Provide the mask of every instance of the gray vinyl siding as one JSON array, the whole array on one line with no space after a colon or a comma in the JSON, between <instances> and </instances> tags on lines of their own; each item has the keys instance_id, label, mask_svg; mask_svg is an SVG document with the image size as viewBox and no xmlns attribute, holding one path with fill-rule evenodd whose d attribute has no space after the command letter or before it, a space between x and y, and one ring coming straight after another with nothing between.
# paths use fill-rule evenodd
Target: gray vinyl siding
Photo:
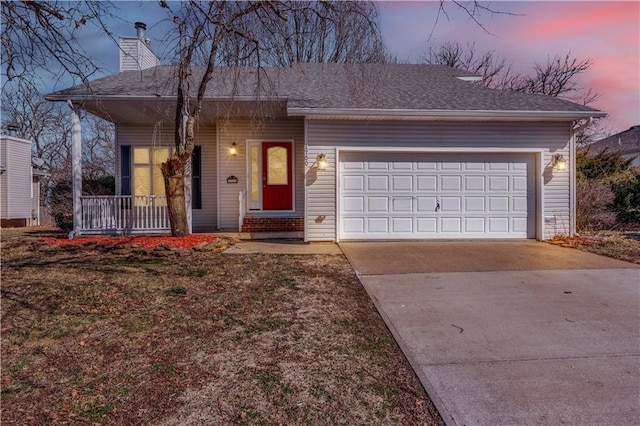
<instances>
[{"instance_id":1,"label":"gray vinyl siding","mask_svg":"<svg viewBox=\"0 0 640 426\"><path fill-rule=\"evenodd\" d=\"M202 232L215 231L217 224L217 204L216 141L216 132L215 127L204 127L198 129L195 144L201 146L202 158L202 209L194 209L192 212L194 232ZM171 147L175 146L173 128L163 128L156 131L150 126L136 126L118 125L116 131L116 189L119 194L121 186L120 177L120 145L142 146Z\"/></svg>"},{"instance_id":2,"label":"gray vinyl siding","mask_svg":"<svg viewBox=\"0 0 640 426\"><path fill-rule=\"evenodd\" d=\"M4 219L16 219L31 218L32 211L31 206L32 177L31 160L31 142L27 140L3 136L0 140L0 149L1 165L4 170L0 184L1 186L0 190L2 197L0 201L1 205L1 217Z\"/></svg>"},{"instance_id":3,"label":"gray vinyl siding","mask_svg":"<svg viewBox=\"0 0 640 426\"><path fill-rule=\"evenodd\" d=\"M305 169L307 176L307 207L305 219L306 237L309 241L336 240L336 147L407 148L437 148L450 149L459 148L482 149L486 148L525 149L543 149L543 170L537 172L543 176L544 238L560 233L569 234L571 230L570 213L570 172L573 161L569 154L571 133L569 123L429 123L392 121L372 122L307 120L307 153L308 163ZM566 172L554 171L552 164L554 154L561 154L571 162ZM312 165L320 152L327 156L328 166L326 171L317 171Z\"/></svg>"},{"instance_id":4,"label":"gray vinyl siding","mask_svg":"<svg viewBox=\"0 0 640 426\"><path fill-rule=\"evenodd\" d=\"M220 229L227 230L237 230L239 213L239 192L247 190L248 171L247 167L246 144L248 140L265 141L294 141L294 212L248 212L246 216L271 217L304 217L304 122L302 118L289 118L257 123L249 119L233 120L218 125L220 182ZM228 153L229 146L234 142L237 144L238 154L232 158ZM238 184L227 183L228 176L234 176L238 178Z\"/></svg>"}]
</instances>

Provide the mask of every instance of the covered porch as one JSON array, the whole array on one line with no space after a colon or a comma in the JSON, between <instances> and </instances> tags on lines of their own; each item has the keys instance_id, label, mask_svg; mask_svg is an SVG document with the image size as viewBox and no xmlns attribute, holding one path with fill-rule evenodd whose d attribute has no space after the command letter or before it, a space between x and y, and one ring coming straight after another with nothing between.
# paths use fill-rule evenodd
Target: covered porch
<instances>
[{"instance_id":1,"label":"covered porch","mask_svg":"<svg viewBox=\"0 0 640 426\"><path fill-rule=\"evenodd\" d=\"M190 232L225 232L255 233L266 232L291 233L291 238L302 238L304 227L304 124L302 118L287 118L281 104L276 101L269 111L275 116L256 121L246 116L258 112L250 110L247 102L235 102L234 118L220 117L220 111L229 107L218 102L206 102L206 111L201 119L196 134L196 144L190 170L185 170L185 198ZM72 112L73 184L73 210L74 228L70 236L105 234L161 234L170 232L170 225L164 192L156 192L162 179L153 168L173 150L173 124L167 115L172 106L172 100L162 99L129 102L117 100L102 101L99 106L95 101L68 102ZM80 114L81 109L116 123L116 195L82 195L81 137ZM280 155L285 163L279 176L262 167L276 167L274 161L265 161L268 152ZM275 193L258 182L263 178L269 177L281 192ZM150 196L138 185L143 179L151 182ZM286 200L287 205L272 205L274 197ZM141 161L138 156L143 150L150 160ZM144 176L138 174L137 169L148 168Z\"/></svg>"}]
</instances>

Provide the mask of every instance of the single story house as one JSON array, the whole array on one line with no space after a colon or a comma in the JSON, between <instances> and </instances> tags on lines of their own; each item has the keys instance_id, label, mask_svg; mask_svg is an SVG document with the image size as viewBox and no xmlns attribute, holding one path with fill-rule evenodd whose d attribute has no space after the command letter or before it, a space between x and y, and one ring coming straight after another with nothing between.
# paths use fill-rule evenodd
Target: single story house
<instances>
[{"instance_id":1,"label":"single story house","mask_svg":"<svg viewBox=\"0 0 640 426\"><path fill-rule=\"evenodd\" d=\"M31 141L23 139L10 135L1 135L0 140L0 227L19 227L40 225L41 212L40 193L40 179L48 174L41 168L42 161L32 157L32 145Z\"/></svg>"},{"instance_id":2,"label":"single story house","mask_svg":"<svg viewBox=\"0 0 640 426\"><path fill-rule=\"evenodd\" d=\"M586 154L596 155L603 152L615 153L619 153L623 158L632 160L632 166L640 167L640 125L631 126L628 130L609 136L579 149Z\"/></svg>"},{"instance_id":3,"label":"single story house","mask_svg":"<svg viewBox=\"0 0 640 426\"><path fill-rule=\"evenodd\" d=\"M192 163L188 207L193 231L293 231L308 241L461 238L543 238L575 232L574 129L604 112L553 97L487 89L477 83L478 77L447 66L399 64L327 64L307 63L285 68L218 68L207 90ZM77 86L50 94L47 99L71 104L77 132L81 131L77 114L79 107L116 124L116 197L77 197L76 233L167 231L167 222L159 164L172 152L176 101L175 67L159 64L140 28L137 37L121 38L121 72L91 82L90 86ZM203 69L193 68L194 91Z\"/></svg>"}]
</instances>

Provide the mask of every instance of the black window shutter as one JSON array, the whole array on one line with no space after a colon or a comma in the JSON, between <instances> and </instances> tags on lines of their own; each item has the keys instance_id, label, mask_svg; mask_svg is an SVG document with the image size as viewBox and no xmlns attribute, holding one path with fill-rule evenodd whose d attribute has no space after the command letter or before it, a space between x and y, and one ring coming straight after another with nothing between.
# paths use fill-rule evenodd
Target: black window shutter
<instances>
[{"instance_id":1,"label":"black window shutter","mask_svg":"<svg viewBox=\"0 0 640 426\"><path fill-rule=\"evenodd\" d=\"M201 184L201 146L195 146L192 155L192 209L202 209Z\"/></svg>"},{"instance_id":2,"label":"black window shutter","mask_svg":"<svg viewBox=\"0 0 640 426\"><path fill-rule=\"evenodd\" d=\"M120 145L121 183L121 195L131 195L131 145Z\"/></svg>"}]
</instances>

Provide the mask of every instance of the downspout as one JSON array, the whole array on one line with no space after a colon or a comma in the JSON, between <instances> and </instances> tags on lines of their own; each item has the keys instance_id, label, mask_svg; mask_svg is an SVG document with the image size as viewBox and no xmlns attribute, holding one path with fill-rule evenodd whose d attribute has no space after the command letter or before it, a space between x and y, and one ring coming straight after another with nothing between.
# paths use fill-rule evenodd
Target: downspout
<instances>
[{"instance_id":1,"label":"downspout","mask_svg":"<svg viewBox=\"0 0 640 426\"><path fill-rule=\"evenodd\" d=\"M82 212L81 201L82 189L81 136L81 127L78 109L69 99L67 102L72 111L72 192L73 214L73 229L69 234L69 240L80 235L82 230L81 227Z\"/></svg>"}]
</instances>

